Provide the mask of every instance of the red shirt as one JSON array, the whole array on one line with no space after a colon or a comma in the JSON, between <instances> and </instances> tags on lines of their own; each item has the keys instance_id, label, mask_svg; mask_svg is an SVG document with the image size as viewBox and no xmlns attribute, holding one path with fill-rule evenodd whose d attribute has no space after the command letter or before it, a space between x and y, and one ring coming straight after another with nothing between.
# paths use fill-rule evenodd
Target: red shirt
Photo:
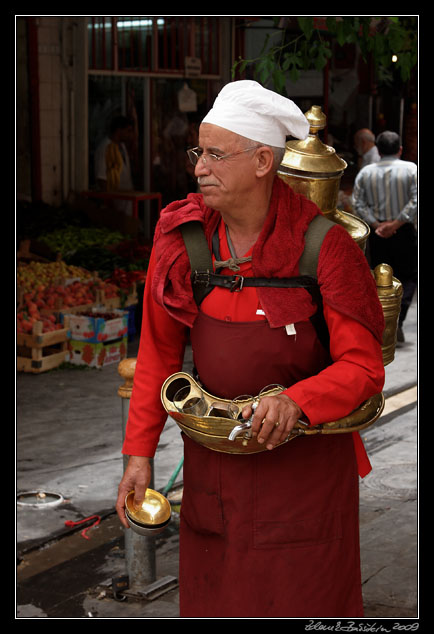
<instances>
[{"instance_id":1,"label":"red shirt","mask_svg":"<svg viewBox=\"0 0 434 634\"><path fill-rule=\"evenodd\" d=\"M330 353L334 363L316 375L301 381L287 389L285 393L300 406L311 425L323 423L325 419L336 420L346 415L371 396L382 391L384 380L384 369L381 346L369 330L357 321L338 313L325 304L324 311L330 334ZM168 315L164 309L155 303L151 294L151 284L147 283L144 294L141 336L123 451L127 455L154 456L167 415L161 403L160 394L162 384L167 377L181 369L188 332L185 326ZM247 321L264 318L255 288L247 287L240 293L230 293L225 289L216 287L202 302L201 309L208 315L220 320ZM359 468L359 474L363 477L372 469L359 434L354 431L353 436ZM231 258L222 221L219 229L221 260ZM240 274L247 276L252 275L251 261L240 265ZM152 278L155 263L152 255L147 276L149 282ZM233 274L229 270L223 269L222 274Z\"/></svg>"}]
</instances>

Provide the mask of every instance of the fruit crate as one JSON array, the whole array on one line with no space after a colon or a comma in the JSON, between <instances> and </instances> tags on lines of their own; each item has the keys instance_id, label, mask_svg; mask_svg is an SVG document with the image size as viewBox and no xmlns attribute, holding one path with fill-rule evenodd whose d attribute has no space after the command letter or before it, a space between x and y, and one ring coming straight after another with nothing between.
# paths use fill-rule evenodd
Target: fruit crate
<instances>
[{"instance_id":1,"label":"fruit crate","mask_svg":"<svg viewBox=\"0 0 434 634\"><path fill-rule=\"evenodd\" d=\"M43 332L43 325L41 321L35 322L31 334L17 333L17 370L32 373L41 373L57 367L65 361L68 355L68 337L69 327L67 319L64 323L64 328L48 332Z\"/></svg>"},{"instance_id":2,"label":"fruit crate","mask_svg":"<svg viewBox=\"0 0 434 634\"><path fill-rule=\"evenodd\" d=\"M98 307L93 307L90 311L83 313L69 313L63 315L63 319L68 318L70 339L76 341L84 341L90 343L98 343L120 339L128 334L128 311L117 309L108 309L103 305Z\"/></svg>"},{"instance_id":3,"label":"fruit crate","mask_svg":"<svg viewBox=\"0 0 434 634\"><path fill-rule=\"evenodd\" d=\"M68 355L66 360L75 365L83 365L100 369L106 366L114 363L118 363L127 357L128 337L123 337L119 339L105 342L92 343L70 339L68 342Z\"/></svg>"}]
</instances>

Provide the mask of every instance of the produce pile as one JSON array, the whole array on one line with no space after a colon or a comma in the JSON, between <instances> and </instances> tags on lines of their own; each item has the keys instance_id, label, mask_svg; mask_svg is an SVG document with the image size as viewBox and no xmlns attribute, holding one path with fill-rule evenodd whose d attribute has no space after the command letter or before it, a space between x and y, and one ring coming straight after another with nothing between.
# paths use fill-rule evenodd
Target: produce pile
<instances>
[{"instance_id":1,"label":"produce pile","mask_svg":"<svg viewBox=\"0 0 434 634\"><path fill-rule=\"evenodd\" d=\"M78 279L81 281L89 280L93 276L91 272L82 267L71 265L67 265L64 261L60 260L55 262L47 262L31 261L27 263L19 262L17 268L17 283L19 288L28 292L37 289L42 286L47 287L64 282L69 279Z\"/></svg>"},{"instance_id":2,"label":"produce pile","mask_svg":"<svg viewBox=\"0 0 434 634\"><path fill-rule=\"evenodd\" d=\"M44 243L55 253L61 254L63 259L75 253L81 249L96 246L102 247L115 244L121 242L124 238L123 234L103 228L93 227L84 227L69 225L46 234L40 237L40 241Z\"/></svg>"},{"instance_id":3,"label":"produce pile","mask_svg":"<svg viewBox=\"0 0 434 634\"><path fill-rule=\"evenodd\" d=\"M43 321L43 332L48 332L63 327L54 312L64 309L96 303L98 291L103 291L105 298L117 297L120 292L118 286L94 277L88 277L82 280L77 279L67 283L37 284L22 292L17 314L17 332L26 333L32 332L33 324L37 321Z\"/></svg>"},{"instance_id":4,"label":"produce pile","mask_svg":"<svg viewBox=\"0 0 434 634\"><path fill-rule=\"evenodd\" d=\"M45 333L61 329L65 326L58 322L54 314L41 315L34 302L29 301L25 309L20 310L17 314L17 333L28 334L32 333L34 322L42 322L42 332Z\"/></svg>"},{"instance_id":5,"label":"produce pile","mask_svg":"<svg viewBox=\"0 0 434 634\"><path fill-rule=\"evenodd\" d=\"M57 319L58 310L96 303L99 291L103 291L105 299L120 298L121 302L136 288L145 282L151 247L135 239L126 239L123 234L102 228L67 226L38 237L40 241L45 243L58 258L56 262L19 262L17 266L17 280L19 304L17 311L17 332L22 333L31 333L35 321L43 321L43 333L64 327Z\"/></svg>"},{"instance_id":6,"label":"produce pile","mask_svg":"<svg viewBox=\"0 0 434 634\"><path fill-rule=\"evenodd\" d=\"M98 271L99 276L103 279L113 279L113 283L115 277L119 280L121 271L125 274L122 280L124 284L129 281L131 287L134 282L144 282L149 262L151 246L148 244L142 244L138 240L132 239L128 240L122 239L122 241L112 244L101 245L95 244L78 247L75 252L65 256L65 262L71 265L82 266L88 270L94 271Z\"/></svg>"}]
</instances>

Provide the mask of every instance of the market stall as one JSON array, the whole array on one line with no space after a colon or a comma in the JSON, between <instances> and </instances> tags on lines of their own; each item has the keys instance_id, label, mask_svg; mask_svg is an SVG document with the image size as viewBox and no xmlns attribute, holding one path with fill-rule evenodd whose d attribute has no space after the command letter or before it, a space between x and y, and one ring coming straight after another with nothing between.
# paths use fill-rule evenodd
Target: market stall
<instances>
[{"instance_id":1,"label":"market stall","mask_svg":"<svg viewBox=\"0 0 434 634\"><path fill-rule=\"evenodd\" d=\"M127 344L136 334L140 321L137 309L142 295L150 253L150 243L105 228L67 225L45 233L34 240L21 240L17 253L17 371L40 373L56 367L63 363L82 364L100 368L109 363L118 362L127 355ZM84 328L75 326L79 322L88 324ZM89 326L90 323L97 324L97 332Z\"/></svg>"}]
</instances>

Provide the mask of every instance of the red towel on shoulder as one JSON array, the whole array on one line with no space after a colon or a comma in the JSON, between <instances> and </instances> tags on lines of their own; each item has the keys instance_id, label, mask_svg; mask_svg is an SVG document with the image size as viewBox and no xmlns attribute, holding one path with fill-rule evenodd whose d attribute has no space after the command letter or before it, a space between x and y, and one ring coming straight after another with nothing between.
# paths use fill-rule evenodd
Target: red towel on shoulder
<instances>
[{"instance_id":1,"label":"red towel on shoulder","mask_svg":"<svg viewBox=\"0 0 434 634\"><path fill-rule=\"evenodd\" d=\"M155 231L154 244L156 260L156 269L152 284L152 293L156 302L163 307L176 319L190 327L199 313L192 294L190 264L181 233L178 227L185 222L197 220L203 223L209 246L220 219L220 213L204 205L202 195L190 194L185 200L173 202L163 210ZM343 227L337 225L328 232L321 249L318 265L317 276L324 302L346 315L354 318L370 329L381 343L384 326L384 318L374 279L361 249ZM304 235L310 222L321 211L314 203L303 196L295 192L277 176L274 182L269 211L261 233L253 248L252 265L254 277L290 277L298 275L298 263L304 248ZM258 288L259 299L271 327L279 327L309 318L316 310L309 293L303 289L280 289Z\"/></svg>"}]
</instances>

